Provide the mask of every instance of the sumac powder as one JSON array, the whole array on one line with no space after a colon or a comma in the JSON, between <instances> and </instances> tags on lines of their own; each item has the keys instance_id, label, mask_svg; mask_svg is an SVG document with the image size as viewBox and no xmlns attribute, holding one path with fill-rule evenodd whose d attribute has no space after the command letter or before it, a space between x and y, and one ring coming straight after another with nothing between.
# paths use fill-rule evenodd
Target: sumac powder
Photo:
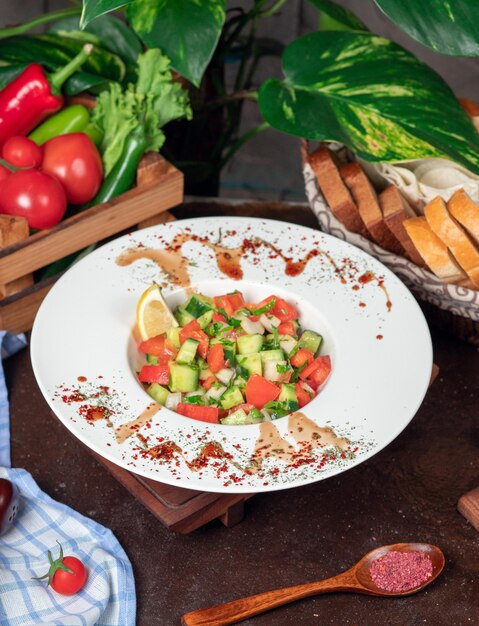
<instances>
[{"instance_id":1,"label":"sumac powder","mask_svg":"<svg viewBox=\"0 0 479 626\"><path fill-rule=\"evenodd\" d=\"M379 589L391 592L403 592L417 587L428 580L432 576L433 570L431 559L424 553L417 551L405 552L391 551L373 561L370 570L370 574L373 581Z\"/></svg>"}]
</instances>

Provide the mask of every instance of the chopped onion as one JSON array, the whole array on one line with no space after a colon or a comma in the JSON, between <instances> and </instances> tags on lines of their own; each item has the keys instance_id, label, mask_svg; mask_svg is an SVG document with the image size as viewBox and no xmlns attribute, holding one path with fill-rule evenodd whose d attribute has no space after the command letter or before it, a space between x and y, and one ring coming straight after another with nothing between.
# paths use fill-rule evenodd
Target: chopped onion
<instances>
[{"instance_id":1,"label":"chopped onion","mask_svg":"<svg viewBox=\"0 0 479 626\"><path fill-rule=\"evenodd\" d=\"M287 362L285 360L277 361L271 361L273 360L264 362L263 367L263 377L272 382L278 381L284 373L278 372L277 365L287 365Z\"/></svg>"},{"instance_id":2,"label":"chopped onion","mask_svg":"<svg viewBox=\"0 0 479 626\"><path fill-rule=\"evenodd\" d=\"M224 384L227 385L233 377L235 373L235 370L231 368L223 368L216 373L216 376L219 381Z\"/></svg>"},{"instance_id":3,"label":"chopped onion","mask_svg":"<svg viewBox=\"0 0 479 626\"><path fill-rule=\"evenodd\" d=\"M205 393L205 391L203 387L199 386L197 390L192 392L189 392L185 394L185 397L192 397L202 395L206 394Z\"/></svg>"},{"instance_id":4,"label":"chopped onion","mask_svg":"<svg viewBox=\"0 0 479 626\"><path fill-rule=\"evenodd\" d=\"M301 385L306 391L314 396L316 395L316 393L312 388L312 387L305 382L301 382Z\"/></svg>"},{"instance_id":5,"label":"chopped onion","mask_svg":"<svg viewBox=\"0 0 479 626\"><path fill-rule=\"evenodd\" d=\"M176 393L169 393L166 399L165 406L167 408L171 410L175 410L177 409L177 405L181 402L182 396L183 395L179 392L174 392Z\"/></svg>"},{"instance_id":6,"label":"chopped onion","mask_svg":"<svg viewBox=\"0 0 479 626\"><path fill-rule=\"evenodd\" d=\"M212 399L217 401L219 399L226 389L226 387L224 386L212 386L208 391L206 394L207 397L212 398Z\"/></svg>"},{"instance_id":7,"label":"chopped onion","mask_svg":"<svg viewBox=\"0 0 479 626\"><path fill-rule=\"evenodd\" d=\"M255 322L247 318L243 318L241 321L241 326L245 331L248 335L257 334L264 334L265 328L261 323L257 321Z\"/></svg>"},{"instance_id":8,"label":"chopped onion","mask_svg":"<svg viewBox=\"0 0 479 626\"><path fill-rule=\"evenodd\" d=\"M206 369L200 369L199 375L199 379L201 380L205 380L213 375L213 374L209 368L204 368Z\"/></svg>"},{"instance_id":9,"label":"chopped onion","mask_svg":"<svg viewBox=\"0 0 479 626\"><path fill-rule=\"evenodd\" d=\"M259 320L264 327L269 333L273 332L273 327L277 328L281 323L281 322L278 318L273 315L266 316L265 314L262 314L259 319Z\"/></svg>"},{"instance_id":10,"label":"chopped onion","mask_svg":"<svg viewBox=\"0 0 479 626\"><path fill-rule=\"evenodd\" d=\"M289 337L286 339L284 339L279 342L280 343L280 347L288 354L292 351L295 346L296 346L297 342L293 337Z\"/></svg>"},{"instance_id":11,"label":"chopped onion","mask_svg":"<svg viewBox=\"0 0 479 626\"><path fill-rule=\"evenodd\" d=\"M264 421L271 421L271 417L269 413L266 409L262 408L260 412L262 413L264 417Z\"/></svg>"}]
</instances>

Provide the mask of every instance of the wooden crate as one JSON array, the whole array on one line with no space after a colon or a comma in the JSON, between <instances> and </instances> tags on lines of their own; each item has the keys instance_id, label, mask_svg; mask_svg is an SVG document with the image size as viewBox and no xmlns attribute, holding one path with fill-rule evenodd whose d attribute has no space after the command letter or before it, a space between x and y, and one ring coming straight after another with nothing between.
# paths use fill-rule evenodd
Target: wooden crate
<instances>
[{"instance_id":1,"label":"wooden crate","mask_svg":"<svg viewBox=\"0 0 479 626\"><path fill-rule=\"evenodd\" d=\"M26 287L12 294L8 286L15 281L17 285L22 285L21 279L53 262L137 225L145 226L155 222L154 218L183 201L183 174L173 166L156 153L148 153L141 161L137 175L137 186L111 201L92 207L64 220L54 227L37 233L20 242L8 245L0 250L0 286L7 286L3 291L7 296L0 300L0 329L15 332L24 332L31 328L37 311L43 299L59 276L55 276Z\"/></svg>"}]
</instances>

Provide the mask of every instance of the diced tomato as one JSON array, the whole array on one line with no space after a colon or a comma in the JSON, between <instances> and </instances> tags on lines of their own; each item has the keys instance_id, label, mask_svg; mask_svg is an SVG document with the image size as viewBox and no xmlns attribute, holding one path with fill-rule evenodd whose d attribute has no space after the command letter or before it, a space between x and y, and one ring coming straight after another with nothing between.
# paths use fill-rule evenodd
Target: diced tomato
<instances>
[{"instance_id":1,"label":"diced tomato","mask_svg":"<svg viewBox=\"0 0 479 626\"><path fill-rule=\"evenodd\" d=\"M205 358L207 354L209 341L209 337L201 330L199 324L197 320L193 320L180 330L180 343L182 344L189 338L199 341L197 352L200 357Z\"/></svg>"},{"instance_id":2,"label":"diced tomato","mask_svg":"<svg viewBox=\"0 0 479 626\"><path fill-rule=\"evenodd\" d=\"M276 296L272 295L270 296L269 296L263 300L256 304L248 305L249 310L250 309L258 309L263 308L274 298L276 298Z\"/></svg>"},{"instance_id":3,"label":"diced tomato","mask_svg":"<svg viewBox=\"0 0 479 626\"><path fill-rule=\"evenodd\" d=\"M224 347L220 344L213 344L208 351L206 359L209 367L212 372L215 373L226 367L224 356Z\"/></svg>"},{"instance_id":4,"label":"diced tomato","mask_svg":"<svg viewBox=\"0 0 479 626\"><path fill-rule=\"evenodd\" d=\"M235 312L239 309L244 307L245 303L243 295L239 292L236 292L229 294L226 296L231 305L233 309L233 312Z\"/></svg>"},{"instance_id":5,"label":"diced tomato","mask_svg":"<svg viewBox=\"0 0 479 626\"><path fill-rule=\"evenodd\" d=\"M302 380L310 380L318 387L324 383L330 374L331 370L331 362L329 356L321 356L313 360L299 375Z\"/></svg>"},{"instance_id":6,"label":"diced tomato","mask_svg":"<svg viewBox=\"0 0 479 626\"><path fill-rule=\"evenodd\" d=\"M189 403L178 403L176 411L180 414L190 418L205 422L214 423L219 423L219 409L216 407L188 404Z\"/></svg>"},{"instance_id":7,"label":"diced tomato","mask_svg":"<svg viewBox=\"0 0 479 626\"><path fill-rule=\"evenodd\" d=\"M259 409L263 408L266 403L272 401L276 400L280 393L280 389L273 383L258 374L252 374L248 380L245 390L246 399L248 403Z\"/></svg>"},{"instance_id":8,"label":"diced tomato","mask_svg":"<svg viewBox=\"0 0 479 626\"><path fill-rule=\"evenodd\" d=\"M286 301L280 298L276 298L275 306L273 308L271 312L275 316L282 322L286 322L298 318L299 314L297 310L291 305Z\"/></svg>"},{"instance_id":9,"label":"diced tomato","mask_svg":"<svg viewBox=\"0 0 479 626\"><path fill-rule=\"evenodd\" d=\"M305 363L310 364L314 359L314 355L308 350L304 348L300 348L296 354L290 358L290 363L295 367L302 367Z\"/></svg>"},{"instance_id":10,"label":"diced tomato","mask_svg":"<svg viewBox=\"0 0 479 626\"><path fill-rule=\"evenodd\" d=\"M226 324L227 322L226 318L218 312L214 311L213 314L212 321L215 322L221 322Z\"/></svg>"},{"instance_id":11,"label":"diced tomato","mask_svg":"<svg viewBox=\"0 0 479 626\"><path fill-rule=\"evenodd\" d=\"M228 296L216 296L218 297L214 297L214 306L217 308L225 309L224 310L228 316L234 315L233 314L233 307L228 298Z\"/></svg>"},{"instance_id":12,"label":"diced tomato","mask_svg":"<svg viewBox=\"0 0 479 626\"><path fill-rule=\"evenodd\" d=\"M163 335L159 335L141 342L138 347L140 352L154 356L159 356L163 353L165 346L165 338Z\"/></svg>"},{"instance_id":13,"label":"diced tomato","mask_svg":"<svg viewBox=\"0 0 479 626\"><path fill-rule=\"evenodd\" d=\"M311 396L303 387L300 383L296 383L295 388L296 386L296 393L298 401L299 407L300 408L304 407L307 404L311 401L314 396Z\"/></svg>"},{"instance_id":14,"label":"diced tomato","mask_svg":"<svg viewBox=\"0 0 479 626\"><path fill-rule=\"evenodd\" d=\"M284 373L281 373L277 382L280 383L289 383L292 375L292 371L290 370Z\"/></svg>"},{"instance_id":15,"label":"diced tomato","mask_svg":"<svg viewBox=\"0 0 479 626\"><path fill-rule=\"evenodd\" d=\"M212 387L213 383L217 380L215 376L209 376L209 377L202 381L201 383L205 390L207 391Z\"/></svg>"},{"instance_id":16,"label":"diced tomato","mask_svg":"<svg viewBox=\"0 0 479 626\"><path fill-rule=\"evenodd\" d=\"M288 322L283 322L278 326L278 330L279 334L284 335L296 336L297 332L295 324L291 321L286 321Z\"/></svg>"},{"instance_id":17,"label":"diced tomato","mask_svg":"<svg viewBox=\"0 0 479 626\"><path fill-rule=\"evenodd\" d=\"M248 319L253 322L257 322L258 321L260 316L256 315L250 315L249 314Z\"/></svg>"},{"instance_id":18,"label":"diced tomato","mask_svg":"<svg viewBox=\"0 0 479 626\"><path fill-rule=\"evenodd\" d=\"M139 378L140 382L151 383L156 383L165 385L169 385L170 374L169 367L165 363L160 365L144 365L139 373Z\"/></svg>"}]
</instances>

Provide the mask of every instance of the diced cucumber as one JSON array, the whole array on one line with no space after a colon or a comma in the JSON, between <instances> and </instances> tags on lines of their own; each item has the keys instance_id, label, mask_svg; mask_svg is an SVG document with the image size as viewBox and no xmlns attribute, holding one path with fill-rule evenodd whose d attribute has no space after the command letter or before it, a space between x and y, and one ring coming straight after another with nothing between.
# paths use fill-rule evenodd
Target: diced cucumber
<instances>
[{"instance_id":1,"label":"diced cucumber","mask_svg":"<svg viewBox=\"0 0 479 626\"><path fill-rule=\"evenodd\" d=\"M249 418L247 413L242 409L238 409L220 420L221 423L227 425L242 425L250 423L248 420Z\"/></svg>"},{"instance_id":2,"label":"diced cucumber","mask_svg":"<svg viewBox=\"0 0 479 626\"><path fill-rule=\"evenodd\" d=\"M159 357L148 354L146 356L146 360L148 364L154 365L158 365L158 358Z\"/></svg>"},{"instance_id":3,"label":"diced cucumber","mask_svg":"<svg viewBox=\"0 0 479 626\"><path fill-rule=\"evenodd\" d=\"M294 384L289 384L283 383L281 386L281 390L280 394L278 398L278 402L295 402L297 405L297 398L296 389ZM292 409L296 411L298 407L296 405L296 409Z\"/></svg>"},{"instance_id":4,"label":"diced cucumber","mask_svg":"<svg viewBox=\"0 0 479 626\"><path fill-rule=\"evenodd\" d=\"M166 332L166 336L167 338L175 348L180 348L180 330L182 330L178 327L173 327L172 325Z\"/></svg>"},{"instance_id":5,"label":"diced cucumber","mask_svg":"<svg viewBox=\"0 0 479 626\"><path fill-rule=\"evenodd\" d=\"M249 354L259 352L263 344L263 336L260 334L253 334L251 335L243 335L238 337L237 340L238 350L239 354Z\"/></svg>"},{"instance_id":6,"label":"diced cucumber","mask_svg":"<svg viewBox=\"0 0 479 626\"><path fill-rule=\"evenodd\" d=\"M156 402L162 405L165 405L167 399L170 392L164 387L156 383L151 383L146 391Z\"/></svg>"},{"instance_id":7,"label":"diced cucumber","mask_svg":"<svg viewBox=\"0 0 479 626\"><path fill-rule=\"evenodd\" d=\"M179 363L188 364L194 360L199 343L200 342L196 340L191 338L187 338L180 348L176 357L176 361Z\"/></svg>"},{"instance_id":8,"label":"diced cucumber","mask_svg":"<svg viewBox=\"0 0 479 626\"><path fill-rule=\"evenodd\" d=\"M243 389L245 388L247 383L247 379L241 375L237 375L235 379L233 384L237 386L241 389Z\"/></svg>"},{"instance_id":9,"label":"diced cucumber","mask_svg":"<svg viewBox=\"0 0 479 626\"><path fill-rule=\"evenodd\" d=\"M237 386L232 386L226 390L223 394L220 399L220 404L222 409L227 410L231 408L236 405L244 403L244 399L242 394L240 390Z\"/></svg>"},{"instance_id":10,"label":"diced cucumber","mask_svg":"<svg viewBox=\"0 0 479 626\"><path fill-rule=\"evenodd\" d=\"M296 351L300 348L305 348L315 355L318 351L322 342L322 336L315 332L310 330L305 330L300 337Z\"/></svg>"},{"instance_id":11,"label":"diced cucumber","mask_svg":"<svg viewBox=\"0 0 479 626\"><path fill-rule=\"evenodd\" d=\"M251 409L248 415L248 416L252 421L252 423L256 423L261 422L263 421L265 416L262 412L255 408Z\"/></svg>"},{"instance_id":12,"label":"diced cucumber","mask_svg":"<svg viewBox=\"0 0 479 626\"><path fill-rule=\"evenodd\" d=\"M282 349L277 349L273 350L269 350L261 351L260 353L263 364L267 361L280 361L284 360L285 356L284 353Z\"/></svg>"},{"instance_id":13,"label":"diced cucumber","mask_svg":"<svg viewBox=\"0 0 479 626\"><path fill-rule=\"evenodd\" d=\"M205 296L201 294L193 294L184 306L184 310L195 318L198 318L208 311L213 310L213 304L212 299Z\"/></svg>"},{"instance_id":14,"label":"diced cucumber","mask_svg":"<svg viewBox=\"0 0 479 626\"><path fill-rule=\"evenodd\" d=\"M267 410L270 415L272 420L274 420L287 415L297 410L298 408L298 402L282 401L271 401L266 404L264 408Z\"/></svg>"},{"instance_id":15,"label":"diced cucumber","mask_svg":"<svg viewBox=\"0 0 479 626\"><path fill-rule=\"evenodd\" d=\"M212 371L207 367L206 368L202 368L200 367L199 375L199 379L202 381L206 380L207 379L213 375Z\"/></svg>"},{"instance_id":16,"label":"diced cucumber","mask_svg":"<svg viewBox=\"0 0 479 626\"><path fill-rule=\"evenodd\" d=\"M199 372L199 368L196 366L174 362L170 362L169 366L170 370L170 389L174 392L185 392L194 391L198 388Z\"/></svg>"},{"instance_id":17,"label":"diced cucumber","mask_svg":"<svg viewBox=\"0 0 479 626\"><path fill-rule=\"evenodd\" d=\"M249 354L238 355L237 360L238 364L241 368L242 374L245 369L248 373L248 377L252 374L256 373L257 374L262 375L262 362L261 358L260 353L253 353Z\"/></svg>"},{"instance_id":18,"label":"diced cucumber","mask_svg":"<svg viewBox=\"0 0 479 626\"><path fill-rule=\"evenodd\" d=\"M187 325L190 322L195 319L192 315L185 311L184 307L183 306L179 306L174 310L174 315L180 326L183 327Z\"/></svg>"},{"instance_id":19,"label":"diced cucumber","mask_svg":"<svg viewBox=\"0 0 479 626\"><path fill-rule=\"evenodd\" d=\"M197 320L202 330L205 329L212 320L213 314L213 309L206 311L204 314L197 318Z\"/></svg>"}]
</instances>

